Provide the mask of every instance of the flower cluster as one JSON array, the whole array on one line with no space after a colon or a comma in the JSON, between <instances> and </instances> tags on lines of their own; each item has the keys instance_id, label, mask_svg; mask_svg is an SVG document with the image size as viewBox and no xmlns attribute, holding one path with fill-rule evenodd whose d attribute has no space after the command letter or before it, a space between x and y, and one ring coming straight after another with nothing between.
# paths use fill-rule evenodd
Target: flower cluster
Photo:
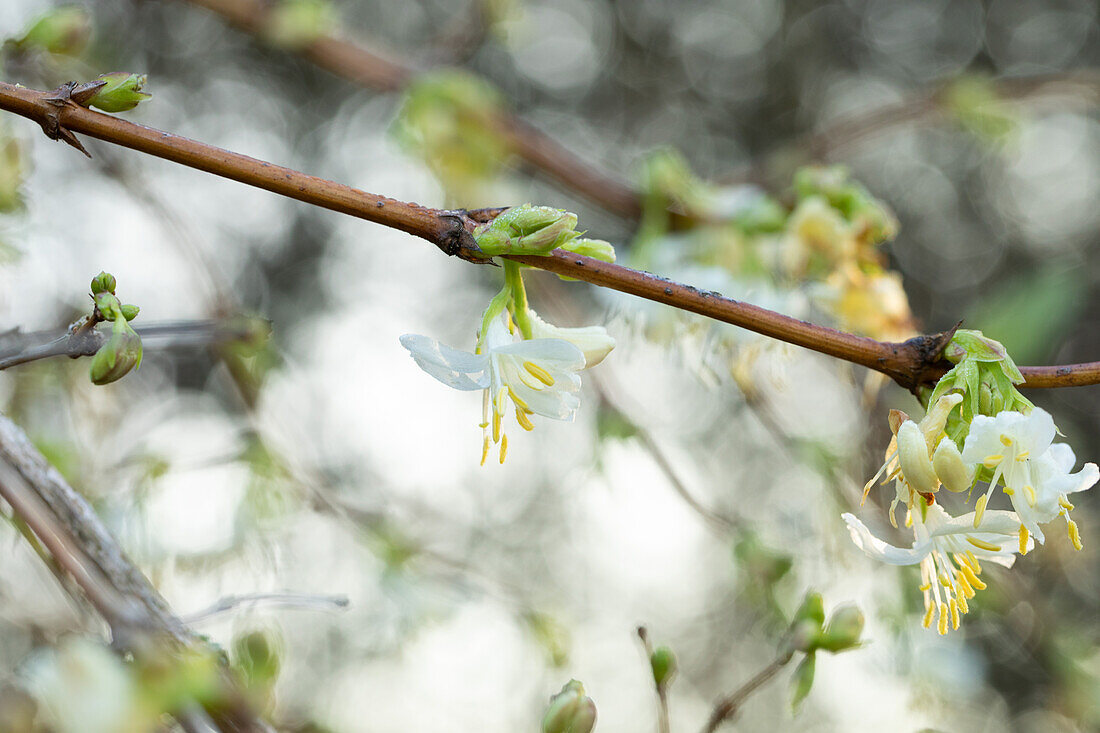
<instances>
[{"instance_id":1,"label":"flower cluster","mask_svg":"<svg viewBox=\"0 0 1100 733\"><path fill-rule=\"evenodd\" d=\"M528 305L520 265L504 259L505 285L490 303L484 315L474 352L459 351L423 335L407 334L400 339L420 368L453 389L483 392L483 445L481 463L485 463L492 445L499 446L499 463L505 460L508 444L503 422L509 413L514 413L516 423L526 431L534 430L533 414L571 422L579 406L580 371L599 364L616 344L603 327L560 328L542 320ZM572 246L597 240L583 240L572 230L577 218L570 213L544 207L523 206L501 214L499 225L481 228L474 236L485 253L522 252L548 254L552 246ZM608 260L614 257L610 244L600 242L608 251Z\"/></svg>"},{"instance_id":2,"label":"flower cluster","mask_svg":"<svg viewBox=\"0 0 1100 733\"><path fill-rule=\"evenodd\" d=\"M969 610L968 600L986 586L980 578L982 560L1011 567L1017 554L1024 555L1046 539L1041 526L1061 517L1065 520L1070 541L1078 551L1082 546L1078 528L1070 516L1069 495L1089 489L1100 480L1100 470L1092 462L1073 473L1076 458L1069 445L1053 442L1058 430L1050 414L1024 400L1014 386L1023 379L1001 345L971 330L958 334L945 353L956 365L934 390L927 414L918 423L896 409L889 414L892 437L882 468L865 486L864 499L877 480L895 481L895 495L887 515L895 529L898 504L906 505L905 525L914 531L914 544L908 548L895 547L878 538L853 514L843 514L854 543L870 557L892 565L920 565L925 608L924 627L936 624L941 635L959 626L960 616ZM980 482L988 485L975 499L973 512L953 517L940 501L940 489L969 496ZM986 510L998 486L1013 510Z\"/></svg>"}]
</instances>

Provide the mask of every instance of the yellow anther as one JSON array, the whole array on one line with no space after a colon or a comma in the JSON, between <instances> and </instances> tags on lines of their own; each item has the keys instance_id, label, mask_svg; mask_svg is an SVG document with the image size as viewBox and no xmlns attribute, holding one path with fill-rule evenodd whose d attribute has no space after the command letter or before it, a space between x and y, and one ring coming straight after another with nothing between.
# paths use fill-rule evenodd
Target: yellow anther
<instances>
[{"instance_id":1,"label":"yellow anther","mask_svg":"<svg viewBox=\"0 0 1100 733\"><path fill-rule=\"evenodd\" d=\"M973 527L978 528L984 515L984 513L989 496L988 493L981 496L976 500L975 507L975 514Z\"/></svg>"},{"instance_id":2,"label":"yellow anther","mask_svg":"<svg viewBox=\"0 0 1100 733\"><path fill-rule=\"evenodd\" d=\"M522 409L530 412L529 408L525 401L517 395L515 391L511 385L507 385L507 391L508 395L517 406Z\"/></svg>"},{"instance_id":3,"label":"yellow anther","mask_svg":"<svg viewBox=\"0 0 1100 733\"><path fill-rule=\"evenodd\" d=\"M488 421L484 421L480 423L479 423L478 427L484 430L485 429L489 426L489 422Z\"/></svg>"},{"instance_id":4,"label":"yellow anther","mask_svg":"<svg viewBox=\"0 0 1100 733\"><path fill-rule=\"evenodd\" d=\"M1000 441L1004 446L1008 447L1012 445L1013 441L1002 433L999 437Z\"/></svg>"},{"instance_id":5,"label":"yellow anther","mask_svg":"<svg viewBox=\"0 0 1100 733\"><path fill-rule=\"evenodd\" d=\"M1037 496L1034 488L1030 485L1025 485L1023 488L1025 495L1030 506L1034 507L1037 502Z\"/></svg>"},{"instance_id":6,"label":"yellow anther","mask_svg":"<svg viewBox=\"0 0 1100 733\"><path fill-rule=\"evenodd\" d=\"M961 594L959 597L972 598L977 594L961 571L957 571L957 580L958 582L957 587Z\"/></svg>"},{"instance_id":7,"label":"yellow anther","mask_svg":"<svg viewBox=\"0 0 1100 733\"><path fill-rule=\"evenodd\" d=\"M1012 488L1006 486L1006 487L1003 488L1003 491L1006 495L1013 496L1015 492Z\"/></svg>"},{"instance_id":8,"label":"yellow anther","mask_svg":"<svg viewBox=\"0 0 1100 733\"><path fill-rule=\"evenodd\" d=\"M925 615L922 621L922 626L926 629L930 627L933 615L935 608L933 604L929 603L927 607Z\"/></svg>"},{"instance_id":9,"label":"yellow anther","mask_svg":"<svg viewBox=\"0 0 1100 733\"><path fill-rule=\"evenodd\" d=\"M930 590L932 586L933 585L929 582L919 586L918 590L922 592L926 592Z\"/></svg>"},{"instance_id":10,"label":"yellow anther","mask_svg":"<svg viewBox=\"0 0 1100 733\"><path fill-rule=\"evenodd\" d=\"M507 450L508 443L506 435L503 435L501 441L499 455L499 463L502 465L505 461Z\"/></svg>"},{"instance_id":11,"label":"yellow anther","mask_svg":"<svg viewBox=\"0 0 1100 733\"><path fill-rule=\"evenodd\" d=\"M483 441L483 448L481 460L480 465L484 466L489 451L490 445L490 440L488 435L485 435Z\"/></svg>"},{"instance_id":12,"label":"yellow anther","mask_svg":"<svg viewBox=\"0 0 1100 733\"><path fill-rule=\"evenodd\" d=\"M1029 451L1025 450L1017 454L1015 460L1022 462L1028 459L1029 455Z\"/></svg>"},{"instance_id":13,"label":"yellow anther","mask_svg":"<svg viewBox=\"0 0 1100 733\"><path fill-rule=\"evenodd\" d=\"M1004 456L1001 454L993 454L988 456L984 459L983 463L986 467L991 469L995 467L1003 460Z\"/></svg>"},{"instance_id":14,"label":"yellow anther","mask_svg":"<svg viewBox=\"0 0 1100 733\"><path fill-rule=\"evenodd\" d=\"M534 377L547 386L551 386L555 383L554 379L546 369L536 363L526 360L523 364L524 368Z\"/></svg>"},{"instance_id":15,"label":"yellow anther","mask_svg":"<svg viewBox=\"0 0 1100 733\"><path fill-rule=\"evenodd\" d=\"M968 563L975 573L980 575L982 571L980 564L977 558L972 551L967 551L965 556L968 560Z\"/></svg>"},{"instance_id":16,"label":"yellow anther","mask_svg":"<svg viewBox=\"0 0 1100 733\"><path fill-rule=\"evenodd\" d=\"M947 604L941 602L939 606L939 610L938 633L945 636L948 632L948 609Z\"/></svg>"},{"instance_id":17,"label":"yellow anther","mask_svg":"<svg viewBox=\"0 0 1100 733\"><path fill-rule=\"evenodd\" d=\"M958 605L955 599L952 599L949 605L952 629L957 630L960 624L959 610Z\"/></svg>"},{"instance_id":18,"label":"yellow anther","mask_svg":"<svg viewBox=\"0 0 1100 733\"><path fill-rule=\"evenodd\" d=\"M969 543L978 548L992 552L1000 552L1002 548L1000 546L983 540L968 536L966 539Z\"/></svg>"},{"instance_id":19,"label":"yellow anther","mask_svg":"<svg viewBox=\"0 0 1100 733\"><path fill-rule=\"evenodd\" d=\"M534 429L534 425L526 413L521 409L517 407L516 412L516 419L520 426L525 430L529 432Z\"/></svg>"},{"instance_id":20,"label":"yellow anther","mask_svg":"<svg viewBox=\"0 0 1100 733\"><path fill-rule=\"evenodd\" d=\"M492 421L492 440L494 444L500 442L501 434L501 413L494 411Z\"/></svg>"},{"instance_id":21,"label":"yellow anther","mask_svg":"<svg viewBox=\"0 0 1100 733\"><path fill-rule=\"evenodd\" d=\"M964 593L957 593L956 597L959 610L962 614L966 614L969 610L967 600L968 596L972 598L974 594L972 588L969 596Z\"/></svg>"},{"instance_id":22,"label":"yellow anther","mask_svg":"<svg viewBox=\"0 0 1100 733\"><path fill-rule=\"evenodd\" d=\"M941 574L937 577L940 583L943 587L950 589L953 584L952 582L946 574Z\"/></svg>"},{"instance_id":23,"label":"yellow anther","mask_svg":"<svg viewBox=\"0 0 1100 733\"><path fill-rule=\"evenodd\" d=\"M965 565L959 569L971 587L976 590L983 590L986 588L986 584L978 578L974 571L967 565Z\"/></svg>"},{"instance_id":24,"label":"yellow anther","mask_svg":"<svg viewBox=\"0 0 1100 733\"><path fill-rule=\"evenodd\" d=\"M1069 538L1075 549L1078 551L1082 550L1083 546L1081 541L1077 524L1074 520L1068 520L1067 529Z\"/></svg>"},{"instance_id":25,"label":"yellow anther","mask_svg":"<svg viewBox=\"0 0 1100 733\"><path fill-rule=\"evenodd\" d=\"M1064 495L1059 499L1059 505L1067 511L1071 511L1074 509L1074 505L1071 504Z\"/></svg>"},{"instance_id":26,"label":"yellow anther","mask_svg":"<svg viewBox=\"0 0 1100 733\"><path fill-rule=\"evenodd\" d=\"M495 395L493 404L494 412L503 415L505 409L507 394L507 388L501 387Z\"/></svg>"},{"instance_id":27,"label":"yellow anther","mask_svg":"<svg viewBox=\"0 0 1100 733\"><path fill-rule=\"evenodd\" d=\"M912 527L913 521L912 516L912 512L908 507L905 520L904 525L907 529L908 528Z\"/></svg>"}]
</instances>

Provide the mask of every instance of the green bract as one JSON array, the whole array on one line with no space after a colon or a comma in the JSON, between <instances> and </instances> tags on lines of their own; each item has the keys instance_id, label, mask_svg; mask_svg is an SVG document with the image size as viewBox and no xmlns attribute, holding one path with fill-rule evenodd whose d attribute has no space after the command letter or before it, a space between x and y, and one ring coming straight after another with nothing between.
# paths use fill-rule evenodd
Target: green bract
<instances>
[{"instance_id":1,"label":"green bract","mask_svg":"<svg viewBox=\"0 0 1100 733\"><path fill-rule=\"evenodd\" d=\"M106 82L87 102L87 106L91 106L106 112L112 113L126 111L132 109L145 100L150 99L151 95L141 91L147 79L146 75L126 72L110 72L98 76L95 81L101 80Z\"/></svg>"},{"instance_id":2,"label":"green bract","mask_svg":"<svg viewBox=\"0 0 1100 733\"><path fill-rule=\"evenodd\" d=\"M577 219L576 214L549 207L524 204L509 209L488 223L479 225L473 235L478 246L486 255L493 256L504 254L545 255L556 248L565 246L580 236L575 230Z\"/></svg>"},{"instance_id":3,"label":"green bract","mask_svg":"<svg viewBox=\"0 0 1100 733\"><path fill-rule=\"evenodd\" d=\"M597 714L594 702L585 695L583 686L578 680L570 680L558 694L552 697L542 722L542 733L590 733L594 728Z\"/></svg>"}]
</instances>

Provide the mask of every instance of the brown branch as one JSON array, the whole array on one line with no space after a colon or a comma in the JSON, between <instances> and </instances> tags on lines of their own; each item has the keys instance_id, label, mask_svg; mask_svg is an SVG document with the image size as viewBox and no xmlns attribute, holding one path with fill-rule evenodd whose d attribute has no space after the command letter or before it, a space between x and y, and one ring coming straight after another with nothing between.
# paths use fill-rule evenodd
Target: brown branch
<instances>
[{"instance_id":1,"label":"brown branch","mask_svg":"<svg viewBox=\"0 0 1100 733\"><path fill-rule=\"evenodd\" d=\"M410 233L436 244L444 253L479 263L486 262L471 233L477 222L492 218L500 209L489 209L472 212L439 210L370 193L87 109L69 101L60 105L49 102L53 95L0 82L0 108L37 121L54 138L77 132L312 204ZM556 249L550 256L508 256L514 261L679 308L882 372L911 391L940 377L950 365L939 357L952 332L917 337L901 343L886 343L802 321L753 305L642 272ZM1100 363L1022 369L1029 387L1078 386L1100 382Z\"/></svg>"},{"instance_id":2,"label":"brown branch","mask_svg":"<svg viewBox=\"0 0 1100 733\"><path fill-rule=\"evenodd\" d=\"M513 114L502 112L495 122L495 131L502 136L508 148L527 164L569 190L577 193L616 215L632 219L638 218L642 212L639 193L614 177L594 167L540 130ZM400 91L406 87L422 70L399 63L364 47L330 35L324 35L297 49L297 53L320 67L364 88L384 92ZM236 28L263 39L266 34L270 9L262 0L185 0L219 15Z\"/></svg>"},{"instance_id":3,"label":"brown branch","mask_svg":"<svg viewBox=\"0 0 1100 733\"><path fill-rule=\"evenodd\" d=\"M151 644L169 654L188 648L204 648L206 642L190 631L170 610L162 597L124 553L86 500L70 486L33 445L24 432L10 420L0 414L0 495L31 530L55 560L78 584L85 596L109 625L113 644L121 651L139 656L149 652ZM227 703L225 708L210 712L229 730L266 731L270 728L253 714L229 671L222 669L221 680ZM180 724L193 725L205 718L194 710L178 711Z\"/></svg>"},{"instance_id":4,"label":"brown branch","mask_svg":"<svg viewBox=\"0 0 1100 733\"><path fill-rule=\"evenodd\" d=\"M792 658L794 652L788 652L779 656L741 687L726 697L720 700L715 706L707 723L702 729L702 733L713 733L726 721L733 718L747 699L759 688L774 677Z\"/></svg>"}]
</instances>

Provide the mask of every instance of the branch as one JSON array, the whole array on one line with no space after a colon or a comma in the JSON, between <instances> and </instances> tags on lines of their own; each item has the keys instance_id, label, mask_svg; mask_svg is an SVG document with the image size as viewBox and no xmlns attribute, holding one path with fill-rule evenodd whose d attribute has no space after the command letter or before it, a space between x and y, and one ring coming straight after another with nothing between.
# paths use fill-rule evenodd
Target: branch
<instances>
[{"instance_id":1,"label":"branch","mask_svg":"<svg viewBox=\"0 0 1100 733\"><path fill-rule=\"evenodd\" d=\"M641 215L641 201L638 192L606 173L592 166L543 132L516 116L505 112L494 121L495 132L501 136L509 149L533 168L548 176L566 189L580 194L613 214L634 220ZM330 35L322 35L296 52L316 65L366 89L387 92L402 91L422 70L386 58L366 48ZM214 12L238 29L260 38L265 36L271 7L260 0L185 0L192 4Z\"/></svg>"},{"instance_id":2,"label":"branch","mask_svg":"<svg viewBox=\"0 0 1100 733\"><path fill-rule=\"evenodd\" d=\"M707 723L702 729L702 733L714 733L725 721L733 718L747 699L759 688L774 677L793 657L793 652L788 652L779 656L741 687L717 703Z\"/></svg>"},{"instance_id":3,"label":"branch","mask_svg":"<svg viewBox=\"0 0 1100 733\"><path fill-rule=\"evenodd\" d=\"M169 652L189 647L202 648L207 643L189 630L171 611L163 599L117 544L87 501L66 482L33 445L24 432L10 420L0 414L0 495L31 530L62 568L72 576L87 598L109 625L113 643L121 652L139 655L149 652L149 642L153 641ZM220 681L229 700L229 708L215 712L220 722L233 731L266 731L270 728L253 714L229 671L223 668ZM185 727L203 719L194 710L178 711L179 720Z\"/></svg>"},{"instance_id":4,"label":"branch","mask_svg":"<svg viewBox=\"0 0 1100 733\"><path fill-rule=\"evenodd\" d=\"M439 210L370 193L162 131L132 123L67 102L58 106L47 101L51 94L0 82L0 108L39 122L51 137L61 137L61 131L80 133L328 209L398 229L430 241L446 253L476 263L486 263L471 234L475 225L496 216L502 209L470 211ZM951 366L939 357L952 332L917 337L901 343L886 343L802 321L759 307L642 272L556 249L550 256L507 256L513 261L613 289L698 314L879 371L910 391L934 381ZM1077 386L1100 383L1100 361L1085 364L1021 369L1029 387Z\"/></svg>"}]
</instances>

